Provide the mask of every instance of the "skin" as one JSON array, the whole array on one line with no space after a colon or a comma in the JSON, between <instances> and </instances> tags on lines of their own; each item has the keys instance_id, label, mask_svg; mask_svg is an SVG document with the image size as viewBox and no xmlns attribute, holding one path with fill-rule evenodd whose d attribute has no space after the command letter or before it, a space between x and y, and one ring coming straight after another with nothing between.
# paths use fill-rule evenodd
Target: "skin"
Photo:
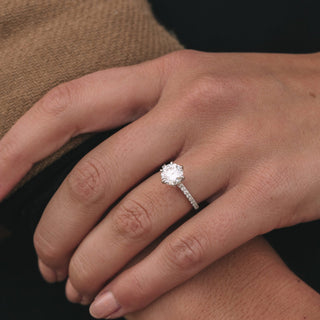
<instances>
[{"instance_id":1,"label":"skin","mask_svg":"<svg viewBox=\"0 0 320 320\"><path fill-rule=\"evenodd\" d=\"M191 51L181 51L137 66L101 71L59 86L51 91L20 119L0 142L0 176L4 182L0 187L0 199L4 197L35 163L54 151L74 136L83 133L109 129L126 123L130 124L108 139L82 159L70 174L47 206L34 237L34 244L39 257L39 265L44 278L51 282L62 280L68 276L67 295L74 302L89 303L100 292L114 296L118 312L111 312L110 306L98 315L93 304L90 311L94 316L115 318L144 308L165 293L196 275L215 261L254 237L274 229L320 218L320 180L318 176L320 165L319 119L320 115L320 54L296 55L272 54L220 54ZM190 211L190 205L179 189L161 184L158 169L171 160L184 165L186 178L184 182L198 203L211 198L211 203L167 236L148 256L132 267L120 272L129 261L161 234Z\"/></svg>"},{"instance_id":2,"label":"skin","mask_svg":"<svg viewBox=\"0 0 320 320\"><path fill-rule=\"evenodd\" d=\"M203 270L193 278L164 295L143 310L127 315L126 320L165 320L169 319L182 320L223 320L288 320L318 320L320 315L320 295L309 287L289 270L278 256L263 238L257 237Z\"/></svg>"}]
</instances>

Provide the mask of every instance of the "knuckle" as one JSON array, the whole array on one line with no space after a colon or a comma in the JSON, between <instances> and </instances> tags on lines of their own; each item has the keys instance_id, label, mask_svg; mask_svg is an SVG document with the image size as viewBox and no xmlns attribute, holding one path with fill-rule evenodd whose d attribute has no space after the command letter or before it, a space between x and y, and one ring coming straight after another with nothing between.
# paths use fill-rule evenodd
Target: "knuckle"
<instances>
[{"instance_id":1,"label":"knuckle","mask_svg":"<svg viewBox=\"0 0 320 320\"><path fill-rule=\"evenodd\" d=\"M197 51L189 49L183 49L181 50L177 50L162 56L152 61L156 61L159 66L161 66L162 70L162 74L167 75L172 75L174 70L174 73L179 73L180 69L182 71L186 67L190 68L190 64L191 66L195 63L194 62L199 60L199 51Z\"/></svg>"},{"instance_id":2,"label":"knuckle","mask_svg":"<svg viewBox=\"0 0 320 320\"><path fill-rule=\"evenodd\" d=\"M120 205L119 209L113 217L113 224L117 233L122 237L127 240L137 240L145 238L150 232L152 228L151 215L150 210L144 206L141 202L135 200L129 199Z\"/></svg>"},{"instance_id":3,"label":"knuckle","mask_svg":"<svg viewBox=\"0 0 320 320\"><path fill-rule=\"evenodd\" d=\"M105 192L104 174L104 170L103 166L100 161L92 157L90 159L89 157L81 161L71 172L67 179L67 185L69 189L71 196L85 204L90 204L94 203L99 200L104 196Z\"/></svg>"},{"instance_id":4,"label":"knuckle","mask_svg":"<svg viewBox=\"0 0 320 320\"><path fill-rule=\"evenodd\" d=\"M195 103L206 103L211 102L214 97L215 93L218 92L217 86L220 85L219 81L209 75L204 75L192 81L191 82L187 87L187 92L186 96L187 102L188 102L192 105Z\"/></svg>"},{"instance_id":5,"label":"knuckle","mask_svg":"<svg viewBox=\"0 0 320 320\"><path fill-rule=\"evenodd\" d=\"M236 85L234 84L232 79L225 79L209 74L205 74L191 81L185 88L185 98L183 103L186 107L191 109L190 111L199 115L203 114L207 116L210 113L218 114L228 112L232 110L239 105L239 97L240 93Z\"/></svg>"},{"instance_id":6,"label":"knuckle","mask_svg":"<svg viewBox=\"0 0 320 320\"><path fill-rule=\"evenodd\" d=\"M76 94L77 90L77 86L75 81L64 83L59 85L48 92L38 103L38 111L47 114L51 116L57 116L64 112L67 108L71 106L74 99L74 95Z\"/></svg>"},{"instance_id":7,"label":"knuckle","mask_svg":"<svg viewBox=\"0 0 320 320\"><path fill-rule=\"evenodd\" d=\"M192 62L197 61L200 53L198 51L190 49L184 49L180 50L177 50L167 54L167 55L160 57L160 59L164 59L167 60L166 63L170 63L170 61L177 65L178 64Z\"/></svg>"},{"instance_id":8,"label":"knuckle","mask_svg":"<svg viewBox=\"0 0 320 320\"><path fill-rule=\"evenodd\" d=\"M207 96L212 97L213 95L218 93L224 89L222 81L221 81L217 78L209 74L205 74L193 81L191 84L192 91L199 100L199 97Z\"/></svg>"},{"instance_id":9,"label":"knuckle","mask_svg":"<svg viewBox=\"0 0 320 320\"><path fill-rule=\"evenodd\" d=\"M204 249L205 245L204 243L204 239L202 239L198 236L191 235L186 237L178 237L174 240L168 243L167 256L169 264L173 266L175 270L177 269L181 271L185 271L190 269L196 267L203 262L204 258Z\"/></svg>"}]
</instances>

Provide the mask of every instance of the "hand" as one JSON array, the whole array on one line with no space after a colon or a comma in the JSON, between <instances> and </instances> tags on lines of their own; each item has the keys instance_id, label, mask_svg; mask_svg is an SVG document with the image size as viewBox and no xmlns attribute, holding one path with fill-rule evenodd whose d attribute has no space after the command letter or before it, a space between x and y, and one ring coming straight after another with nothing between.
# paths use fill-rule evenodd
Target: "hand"
<instances>
[{"instance_id":1,"label":"hand","mask_svg":"<svg viewBox=\"0 0 320 320\"><path fill-rule=\"evenodd\" d=\"M165 320L169 319L180 320L188 320L192 319L203 320L211 319L238 320L288 320L299 320L303 319L316 320L320 318L320 295L293 274L263 238L255 238L221 259L217 261L188 281L167 293L142 310L126 316L126 320Z\"/></svg>"},{"instance_id":2,"label":"hand","mask_svg":"<svg viewBox=\"0 0 320 320\"><path fill-rule=\"evenodd\" d=\"M140 65L98 72L60 86L51 91L24 116L16 124L0 142L0 197L5 195L16 184L35 162L53 152L72 137L82 133L104 130L133 121L86 156L74 169L49 203L37 228L34 239L43 275L49 281L63 280L68 274L67 295L73 301L88 303L110 281L104 289L104 309L97 312L98 299L91 310L95 315L117 317L143 308L164 293L194 276L214 261L255 236L273 229L319 218L320 164L320 128L318 124L320 117L319 54L301 55L259 54L218 54L182 51ZM162 164L171 160L183 165L185 170L185 184L198 203L211 198L212 203L173 232L149 255L135 266L117 274L132 258L190 210L190 204L178 188L161 184L158 170Z\"/></svg>"}]
</instances>

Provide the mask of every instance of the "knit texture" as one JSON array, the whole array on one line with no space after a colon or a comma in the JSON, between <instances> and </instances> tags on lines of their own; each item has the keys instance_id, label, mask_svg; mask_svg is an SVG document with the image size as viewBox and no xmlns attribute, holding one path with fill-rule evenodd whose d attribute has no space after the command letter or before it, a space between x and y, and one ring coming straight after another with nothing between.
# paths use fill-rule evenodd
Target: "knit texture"
<instances>
[{"instance_id":1,"label":"knit texture","mask_svg":"<svg viewBox=\"0 0 320 320\"><path fill-rule=\"evenodd\" d=\"M147 0L82 0L72 1L50 0L45 1L37 0L1 0L0 6L0 139L23 114L49 90L59 84L82 76L95 71L113 67L130 65L158 57L165 54L182 48L176 38L170 34L155 20ZM53 155L35 165L25 178L20 182L19 187L54 161L86 139L87 135L75 138Z\"/></svg>"}]
</instances>

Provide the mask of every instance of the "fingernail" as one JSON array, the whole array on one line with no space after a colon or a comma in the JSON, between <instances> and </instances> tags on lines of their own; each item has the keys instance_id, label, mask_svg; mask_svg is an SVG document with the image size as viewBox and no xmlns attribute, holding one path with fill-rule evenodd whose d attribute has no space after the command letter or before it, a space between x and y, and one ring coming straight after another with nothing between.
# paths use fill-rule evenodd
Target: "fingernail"
<instances>
[{"instance_id":1,"label":"fingernail","mask_svg":"<svg viewBox=\"0 0 320 320\"><path fill-rule=\"evenodd\" d=\"M118 311L121 307L116 300L113 294L109 291L97 297L90 307L90 312L93 317L98 318L107 318L114 313Z\"/></svg>"}]
</instances>

